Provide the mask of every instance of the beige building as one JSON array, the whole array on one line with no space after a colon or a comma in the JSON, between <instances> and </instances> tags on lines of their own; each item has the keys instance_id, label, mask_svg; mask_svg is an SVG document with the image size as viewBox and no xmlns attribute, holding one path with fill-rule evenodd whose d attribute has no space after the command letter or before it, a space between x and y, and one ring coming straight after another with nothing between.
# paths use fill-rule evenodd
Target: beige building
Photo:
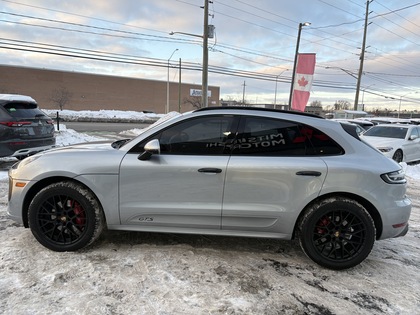
<instances>
[{"instance_id":1,"label":"beige building","mask_svg":"<svg viewBox=\"0 0 420 315\"><path fill-rule=\"evenodd\" d=\"M165 113L167 101L167 81L141 79L106 75L101 75L40 69L0 65L0 93L29 95L34 98L42 109L59 109L56 98L68 96L63 108L71 110L99 110L104 109L142 111L151 111L157 113ZM201 85L173 82L169 83L169 111L179 111L184 112L194 109L192 103L202 100L200 96L192 96L201 93ZM220 87L209 86L209 106L219 106Z\"/></svg>"}]
</instances>

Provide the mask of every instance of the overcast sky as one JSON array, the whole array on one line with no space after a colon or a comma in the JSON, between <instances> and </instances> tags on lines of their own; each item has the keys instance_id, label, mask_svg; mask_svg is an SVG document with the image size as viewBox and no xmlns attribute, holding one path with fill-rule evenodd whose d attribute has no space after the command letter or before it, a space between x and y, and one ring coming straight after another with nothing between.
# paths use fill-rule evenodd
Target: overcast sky
<instances>
[{"instance_id":1,"label":"overcast sky","mask_svg":"<svg viewBox=\"0 0 420 315\"><path fill-rule=\"evenodd\" d=\"M0 64L153 79L167 81L169 57L170 81L178 81L178 65L181 58L183 82L201 84L202 45L202 39L196 36L177 34L170 36L170 32L182 32L200 36L203 32L203 0L110 0L106 1L80 0L65 1L47 0L0 0ZM337 100L349 101L353 106L363 38L366 8L366 0L303 0L297 1L275 0L213 0L209 7L209 24L215 25L215 37L209 40L209 85L220 86L222 99L245 100L251 103L284 104L288 101L299 23L308 22L312 24L302 28L299 53L316 53L317 62L310 101L321 101L323 106L333 105ZM369 24L367 33L365 58L359 100L369 110L380 107L398 108L401 100L402 109L416 109L420 104L420 0L373 0L369 6Z\"/></svg>"}]
</instances>

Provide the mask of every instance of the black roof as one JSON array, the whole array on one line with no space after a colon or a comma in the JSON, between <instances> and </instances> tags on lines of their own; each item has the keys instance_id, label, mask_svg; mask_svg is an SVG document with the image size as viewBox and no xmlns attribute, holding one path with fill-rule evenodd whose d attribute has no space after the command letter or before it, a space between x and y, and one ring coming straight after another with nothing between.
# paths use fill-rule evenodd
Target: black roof
<instances>
[{"instance_id":1,"label":"black roof","mask_svg":"<svg viewBox=\"0 0 420 315\"><path fill-rule=\"evenodd\" d=\"M276 109L264 108L248 106L214 106L210 107L206 107L195 110L194 112L208 111L217 110L224 110L222 109L231 110L252 110L261 111L272 112L288 114L299 115L318 118L324 119L324 118L318 115L314 114L295 111L278 110Z\"/></svg>"}]
</instances>

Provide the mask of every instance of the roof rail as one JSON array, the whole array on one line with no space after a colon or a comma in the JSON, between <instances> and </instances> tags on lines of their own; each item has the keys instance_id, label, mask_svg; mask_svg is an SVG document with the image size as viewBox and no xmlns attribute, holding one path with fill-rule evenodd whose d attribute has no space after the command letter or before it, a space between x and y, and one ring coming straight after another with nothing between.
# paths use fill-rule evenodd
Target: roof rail
<instances>
[{"instance_id":1,"label":"roof rail","mask_svg":"<svg viewBox=\"0 0 420 315\"><path fill-rule=\"evenodd\" d=\"M194 112L208 111L215 110L252 110L261 111L272 112L288 114L299 115L318 118L324 119L324 118L318 115L309 113L294 111L279 110L275 109L257 107L247 106L212 106L210 107L206 107L195 110Z\"/></svg>"}]
</instances>

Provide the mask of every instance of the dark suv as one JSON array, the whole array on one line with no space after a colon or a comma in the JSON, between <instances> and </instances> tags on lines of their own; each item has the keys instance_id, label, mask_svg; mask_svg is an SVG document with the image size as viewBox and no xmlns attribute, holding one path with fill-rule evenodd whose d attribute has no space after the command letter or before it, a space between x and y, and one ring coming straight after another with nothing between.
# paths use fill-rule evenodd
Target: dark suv
<instances>
[{"instance_id":1,"label":"dark suv","mask_svg":"<svg viewBox=\"0 0 420 315\"><path fill-rule=\"evenodd\" d=\"M20 159L38 152L49 149L55 146L54 128L53 121L44 113L39 109L35 100L28 96L9 94L0 94L0 157L12 156Z\"/></svg>"}]
</instances>

